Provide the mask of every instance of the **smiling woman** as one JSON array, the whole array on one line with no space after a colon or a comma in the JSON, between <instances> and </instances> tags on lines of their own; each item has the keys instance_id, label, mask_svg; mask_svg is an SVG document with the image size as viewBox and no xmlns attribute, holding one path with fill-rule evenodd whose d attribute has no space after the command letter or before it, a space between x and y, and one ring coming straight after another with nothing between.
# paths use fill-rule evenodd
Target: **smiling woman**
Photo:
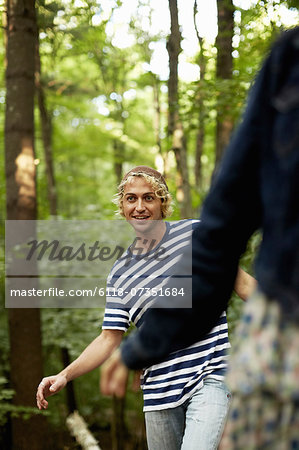
<instances>
[{"instance_id":1,"label":"smiling woman","mask_svg":"<svg viewBox=\"0 0 299 450\"><path fill-rule=\"evenodd\" d=\"M115 202L118 206L119 212L133 227L137 238L114 265L108 277L105 315L102 330L126 332L131 322L138 328L142 325L145 315L156 297L168 297L171 293L176 300L175 304L188 309L186 297L191 281L191 272L179 277L178 286L171 292L165 288L167 280L171 277L184 249L189 248L192 231L193 221L185 220L170 222L161 220L171 213L171 196L163 176L155 170L146 166L138 166L127 173L121 182ZM149 450L189 450L193 449L216 450L230 401L230 395L222 380L226 362L225 350L229 347L225 312L219 319L217 326L203 342L199 342L191 348L185 348L170 355L163 363L146 367L143 372L141 382L143 392L147 439ZM197 424L198 416L205 416L204 420ZM201 409L203 404L208 404L208 409Z\"/></svg>"},{"instance_id":2,"label":"smiling woman","mask_svg":"<svg viewBox=\"0 0 299 450\"><path fill-rule=\"evenodd\" d=\"M158 220L170 216L172 213L172 197L168 189L168 187L164 178L159 172L149 167L140 165L136 167L128 172L124 177L118 188L118 192L115 197L114 203L118 206L118 213L122 216L126 217L124 209L124 203L132 203L133 199L128 200L129 187L134 180L134 187L137 177L143 181L143 187L140 186L140 190L139 195L143 190L143 195L147 194L151 194L156 200L160 200L160 213L162 217L159 217ZM131 194L136 197L136 192ZM147 189L145 185L145 184L147 184Z\"/></svg>"},{"instance_id":3,"label":"smiling woman","mask_svg":"<svg viewBox=\"0 0 299 450\"><path fill-rule=\"evenodd\" d=\"M128 181L124 190L124 197L122 203L122 209L124 217L128 220L142 221L149 220L158 220L162 219L162 204L161 199L157 197L151 185L145 180L141 178L138 178L133 181Z\"/></svg>"},{"instance_id":4,"label":"smiling woman","mask_svg":"<svg viewBox=\"0 0 299 450\"><path fill-rule=\"evenodd\" d=\"M151 247L159 243L165 233L166 226L162 219L171 213L172 210L170 205L172 198L169 192L165 180L160 173L149 167L145 166L138 166L125 175L119 189L117 200L119 212L132 226L136 234L137 238L141 238L145 253Z\"/></svg>"}]
</instances>

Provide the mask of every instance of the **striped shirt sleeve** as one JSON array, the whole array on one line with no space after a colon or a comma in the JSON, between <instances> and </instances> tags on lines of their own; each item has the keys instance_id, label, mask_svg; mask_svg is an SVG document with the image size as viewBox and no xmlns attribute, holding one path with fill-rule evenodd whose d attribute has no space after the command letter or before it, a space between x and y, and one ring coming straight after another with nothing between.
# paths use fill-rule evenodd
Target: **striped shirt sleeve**
<instances>
[{"instance_id":1,"label":"striped shirt sleeve","mask_svg":"<svg viewBox=\"0 0 299 450\"><path fill-rule=\"evenodd\" d=\"M104 321L103 319L102 329L109 329L120 330L125 332L128 330L130 323L129 311L124 309L125 310L115 308L111 308L107 305L105 310Z\"/></svg>"},{"instance_id":2,"label":"striped shirt sleeve","mask_svg":"<svg viewBox=\"0 0 299 450\"><path fill-rule=\"evenodd\" d=\"M102 330L107 329L120 330L126 332L130 325L130 318L129 309L120 307L122 300L114 297L110 297L108 294L114 291L113 278L112 274L110 274L107 280L107 284L106 293L107 293L106 300L106 304L104 318L102 326Z\"/></svg>"}]
</instances>

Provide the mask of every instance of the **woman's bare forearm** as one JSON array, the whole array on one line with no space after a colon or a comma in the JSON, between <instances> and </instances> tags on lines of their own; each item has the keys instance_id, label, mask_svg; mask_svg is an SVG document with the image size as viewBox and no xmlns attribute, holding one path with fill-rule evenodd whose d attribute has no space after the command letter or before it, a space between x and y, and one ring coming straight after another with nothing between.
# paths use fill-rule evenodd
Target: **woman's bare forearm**
<instances>
[{"instance_id":1,"label":"woman's bare forearm","mask_svg":"<svg viewBox=\"0 0 299 450\"><path fill-rule=\"evenodd\" d=\"M59 373L59 375L65 376L68 382L80 376L89 372L98 367L106 361L112 353L121 343L123 332L119 330L104 330L101 334L90 343L77 359Z\"/></svg>"}]
</instances>

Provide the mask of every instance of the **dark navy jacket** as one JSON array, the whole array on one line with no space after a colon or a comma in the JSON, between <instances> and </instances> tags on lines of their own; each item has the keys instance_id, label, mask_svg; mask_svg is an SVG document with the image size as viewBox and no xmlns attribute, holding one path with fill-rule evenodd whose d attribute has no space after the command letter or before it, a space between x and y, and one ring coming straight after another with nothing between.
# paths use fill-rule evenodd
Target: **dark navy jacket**
<instances>
[{"instance_id":1,"label":"dark navy jacket","mask_svg":"<svg viewBox=\"0 0 299 450\"><path fill-rule=\"evenodd\" d=\"M254 231L262 228L263 238L256 264L256 276L260 289L269 297L278 300L287 319L299 321L299 27L284 33L273 48L259 73L250 95L243 119L226 152L215 181L204 204L200 222L193 233L193 277L192 281L193 309L152 308L146 313L144 325L139 332L129 338L122 347L122 358L129 368L140 368L161 360L170 352L200 340L209 332L228 303L235 280L239 258L245 249L248 240Z\"/></svg>"}]
</instances>

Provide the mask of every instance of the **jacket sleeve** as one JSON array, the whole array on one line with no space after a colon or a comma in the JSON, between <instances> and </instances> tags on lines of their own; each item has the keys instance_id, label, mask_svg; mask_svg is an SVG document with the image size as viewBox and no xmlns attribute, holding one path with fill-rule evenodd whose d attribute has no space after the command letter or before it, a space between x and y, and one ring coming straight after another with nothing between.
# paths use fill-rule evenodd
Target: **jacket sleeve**
<instances>
[{"instance_id":1,"label":"jacket sleeve","mask_svg":"<svg viewBox=\"0 0 299 450\"><path fill-rule=\"evenodd\" d=\"M192 297L192 308L177 309L159 307L159 303L147 311L144 323L140 330L129 337L122 347L122 359L129 368L139 369L160 361L171 352L201 340L213 328L222 312L226 309L233 288L240 256L245 249L250 236L261 225L261 210L259 170L259 163L263 137L261 130L263 118L267 117L267 106L269 102L267 95L267 82L269 67L266 61L253 87L243 119L227 149L214 183L204 204L200 222L193 231L192 244L192 291L187 294ZM179 281L172 279L169 286L173 285Z\"/></svg>"}]
</instances>

